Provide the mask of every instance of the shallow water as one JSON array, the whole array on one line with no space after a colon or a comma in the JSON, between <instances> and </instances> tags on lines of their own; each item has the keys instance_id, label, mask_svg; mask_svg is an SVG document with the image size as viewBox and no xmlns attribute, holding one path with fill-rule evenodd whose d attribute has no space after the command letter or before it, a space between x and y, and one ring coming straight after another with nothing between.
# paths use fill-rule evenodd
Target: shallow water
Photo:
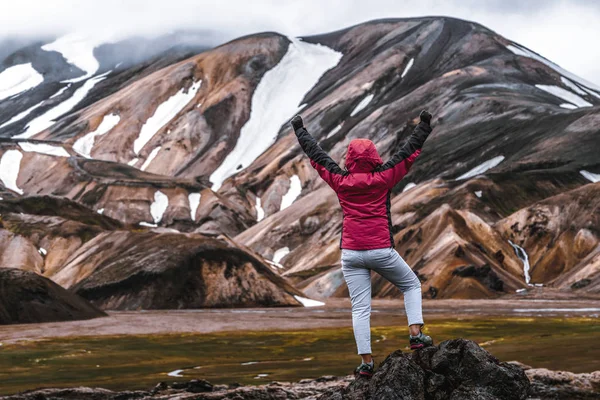
<instances>
[{"instance_id":1,"label":"shallow water","mask_svg":"<svg viewBox=\"0 0 600 400\"><path fill-rule=\"evenodd\" d=\"M53 339L33 342L21 342L0 347L0 395L38 387L91 386L113 389L148 389L161 381L173 381L200 378L215 383L259 384L275 380L286 381L330 375L348 375L358 362L351 328L339 328L286 332L241 332L210 334L81 337ZM483 318L463 320L456 319L435 321L427 326L427 331L437 341L460 337L475 340L503 361L516 360L532 366L581 372L600 370L600 325L597 318ZM407 338L405 328L384 327L372 329L373 351L377 362L396 349L406 350Z\"/></svg>"}]
</instances>

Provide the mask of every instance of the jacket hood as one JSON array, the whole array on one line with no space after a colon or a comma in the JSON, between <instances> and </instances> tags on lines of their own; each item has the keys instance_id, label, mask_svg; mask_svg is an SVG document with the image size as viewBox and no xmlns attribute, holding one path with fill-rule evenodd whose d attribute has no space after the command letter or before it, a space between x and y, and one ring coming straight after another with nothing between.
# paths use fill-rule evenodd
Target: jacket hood
<instances>
[{"instance_id":1,"label":"jacket hood","mask_svg":"<svg viewBox=\"0 0 600 400\"><path fill-rule=\"evenodd\" d=\"M367 139L355 139L350 142L346 158L346 167L349 172L353 173L360 172L364 173L373 172L378 166L383 164L383 162L377 151L373 142Z\"/></svg>"}]
</instances>

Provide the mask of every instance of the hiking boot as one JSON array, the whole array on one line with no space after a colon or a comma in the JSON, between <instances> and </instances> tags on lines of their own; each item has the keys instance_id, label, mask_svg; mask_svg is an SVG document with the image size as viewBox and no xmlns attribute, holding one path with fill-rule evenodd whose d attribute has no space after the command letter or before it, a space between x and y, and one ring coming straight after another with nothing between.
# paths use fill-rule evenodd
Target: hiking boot
<instances>
[{"instance_id":1,"label":"hiking boot","mask_svg":"<svg viewBox=\"0 0 600 400\"><path fill-rule=\"evenodd\" d=\"M355 373L356 374L360 376L366 377L370 377L373 375L374 369L374 361L371 361L371 363L362 363L356 368Z\"/></svg>"},{"instance_id":2,"label":"hiking boot","mask_svg":"<svg viewBox=\"0 0 600 400\"><path fill-rule=\"evenodd\" d=\"M426 347L433 346L433 341L431 337L420 332L418 336L415 336L409 335L410 339L410 346L411 350L415 350L420 349Z\"/></svg>"}]
</instances>

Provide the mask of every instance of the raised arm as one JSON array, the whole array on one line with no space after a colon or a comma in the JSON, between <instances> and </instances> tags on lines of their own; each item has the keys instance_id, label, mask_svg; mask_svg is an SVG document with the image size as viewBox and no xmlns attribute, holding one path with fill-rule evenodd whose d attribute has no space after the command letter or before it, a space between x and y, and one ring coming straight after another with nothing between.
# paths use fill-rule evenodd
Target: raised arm
<instances>
[{"instance_id":1,"label":"raised arm","mask_svg":"<svg viewBox=\"0 0 600 400\"><path fill-rule=\"evenodd\" d=\"M323 150L315 139L311 136L303 125L302 119L299 114L292 119L291 123L297 137L299 143L302 149L310 159L311 164L319 174L321 178L327 182L329 186L336 190L342 177L348 173L344 170L342 170L336 162Z\"/></svg>"},{"instance_id":2,"label":"raised arm","mask_svg":"<svg viewBox=\"0 0 600 400\"><path fill-rule=\"evenodd\" d=\"M432 130L430 124L432 116L427 110L420 113L420 122L415 128L413 132L402 147L384 164L378 169L387 183L390 189L394 187L409 171L412 165L418 156L425 141Z\"/></svg>"}]
</instances>

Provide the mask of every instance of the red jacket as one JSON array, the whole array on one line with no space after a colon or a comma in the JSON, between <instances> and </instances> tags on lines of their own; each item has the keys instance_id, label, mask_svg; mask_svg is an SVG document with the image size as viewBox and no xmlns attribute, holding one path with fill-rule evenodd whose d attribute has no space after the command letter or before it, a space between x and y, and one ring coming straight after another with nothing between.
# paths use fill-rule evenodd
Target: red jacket
<instances>
[{"instance_id":1,"label":"red jacket","mask_svg":"<svg viewBox=\"0 0 600 400\"><path fill-rule=\"evenodd\" d=\"M317 142L304 127L297 130L296 134L301 147L311 160L311 164L319 174L337 194L343 213L341 249L364 250L394 247L391 218L390 205L391 190L408 172L418 156L425 141L432 129L428 124L421 122L403 146L384 164L373 143L367 139L355 139L349 144L346 159L346 170L341 169L322 149Z\"/></svg>"}]
</instances>

